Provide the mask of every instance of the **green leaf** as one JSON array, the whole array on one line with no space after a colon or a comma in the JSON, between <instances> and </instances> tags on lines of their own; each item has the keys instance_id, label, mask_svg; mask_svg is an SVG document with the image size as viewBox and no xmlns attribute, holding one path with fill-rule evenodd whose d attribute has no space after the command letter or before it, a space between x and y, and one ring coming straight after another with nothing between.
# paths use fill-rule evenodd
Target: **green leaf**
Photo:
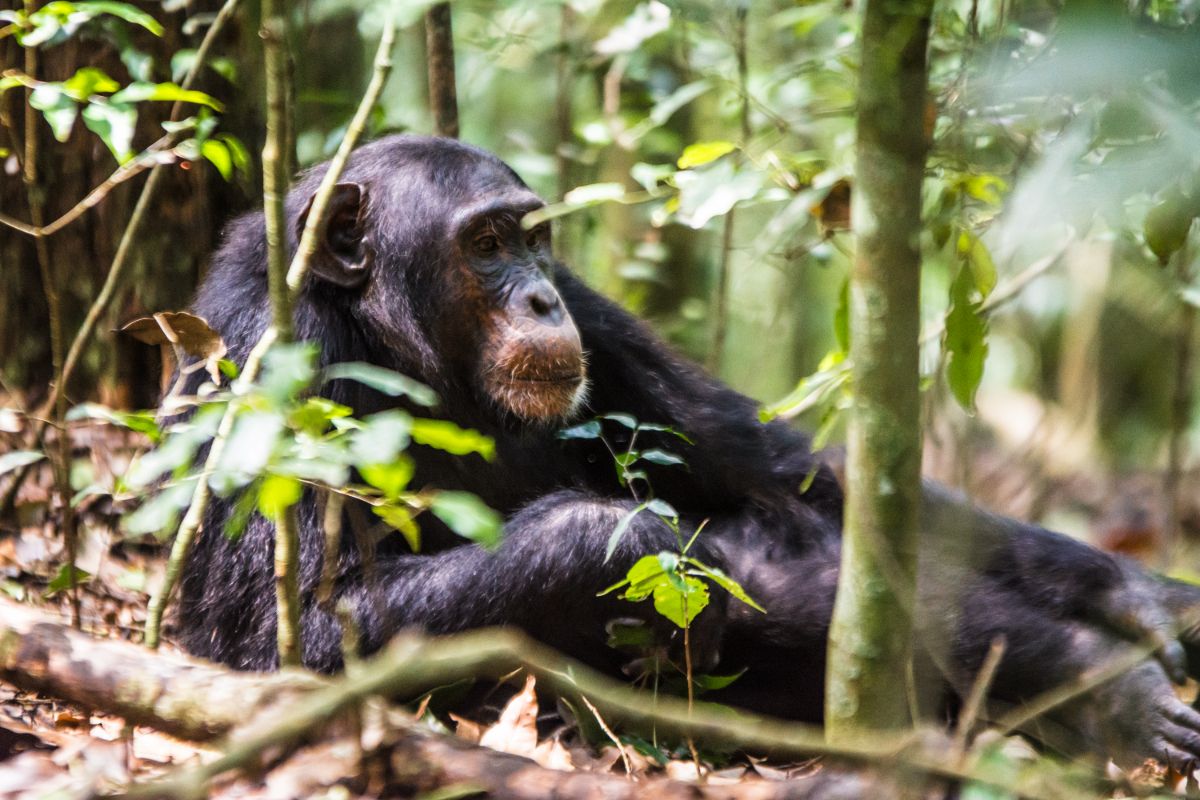
<instances>
[{"instance_id":1,"label":"green leaf","mask_svg":"<svg viewBox=\"0 0 1200 800\"><path fill-rule=\"evenodd\" d=\"M385 499L392 501L396 500L407 487L415 472L415 465L411 458L401 457L389 463L361 465L357 468L364 481L379 490Z\"/></svg>"},{"instance_id":2,"label":"green leaf","mask_svg":"<svg viewBox=\"0 0 1200 800\"><path fill-rule=\"evenodd\" d=\"M234 490L245 486L264 472L285 429L285 420L279 412L268 410L251 410L238 413L231 432L214 471L209 477L209 484L218 496L227 496Z\"/></svg>"},{"instance_id":3,"label":"green leaf","mask_svg":"<svg viewBox=\"0 0 1200 800\"><path fill-rule=\"evenodd\" d=\"M402 535L413 553L420 553L421 541L420 529L413 516L412 510L405 505L389 505L373 506L373 512L387 524Z\"/></svg>"},{"instance_id":4,"label":"green leaf","mask_svg":"<svg viewBox=\"0 0 1200 800\"><path fill-rule=\"evenodd\" d=\"M975 395L982 379L988 348L986 337L988 324L980 312L979 304L971 299L973 284L971 271L965 267L960 269L950 289L951 306L946 316L944 346L947 353L946 377L953 394L961 406L969 412L973 412Z\"/></svg>"},{"instance_id":5,"label":"green leaf","mask_svg":"<svg viewBox=\"0 0 1200 800\"><path fill-rule=\"evenodd\" d=\"M177 472L191 466L199 447L213 437L226 407L223 403L214 403L203 408L190 419L171 425L165 433L161 444L134 461L124 477L126 485L134 489L146 487L168 472Z\"/></svg>"},{"instance_id":6,"label":"green leaf","mask_svg":"<svg viewBox=\"0 0 1200 800\"><path fill-rule=\"evenodd\" d=\"M30 450L19 450L0 455L0 475L7 473L37 462L45 458L45 456L42 452Z\"/></svg>"},{"instance_id":7,"label":"green leaf","mask_svg":"<svg viewBox=\"0 0 1200 800\"><path fill-rule=\"evenodd\" d=\"M849 303L849 279L847 278L842 283L839 291L833 319L833 330L839 349L844 353L848 353L850 346Z\"/></svg>"},{"instance_id":8,"label":"green leaf","mask_svg":"<svg viewBox=\"0 0 1200 800\"><path fill-rule=\"evenodd\" d=\"M686 558L687 564L697 570L705 577L711 580L738 600L747 605L765 614L767 610L752 599L739 583L719 569L709 567L694 559Z\"/></svg>"},{"instance_id":9,"label":"green leaf","mask_svg":"<svg viewBox=\"0 0 1200 800\"><path fill-rule=\"evenodd\" d=\"M673 584L661 583L654 588L653 595L654 605L657 612L680 628L688 627L698 614L708 605L710 600L708 587L705 583L694 577L688 576L684 578L685 589L681 590Z\"/></svg>"},{"instance_id":10,"label":"green leaf","mask_svg":"<svg viewBox=\"0 0 1200 800\"><path fill-rule=\"evenodd\" d=\"M605 558L606 563L611 558L621 539L636 516L647 507L644 503L637 506L622 516L613 530L606 545Z\"/></svg>"},{"instance_id":11,"label":"green leaf","mask_svg":"<svg viewBox=\"0 0 1200 800\"><path fill-rule=\"evenodd\" d=\"M676 455L660 449L649 449L641 453L641 459L647 462L660 465L684 465L685 463L683 459Z\"/></svg>"},{"instance_id":12,"label":"green leaf","mask_svg":"<svg viewBox=\"0 0 1200 800\"><path fill-rule=\"evenodd\" d=\"M62 564L56 575L49 583L43 597L49 598L61 592L69 590L72 585L78 586L90 580L92 576L91 573L70 564Z\"/></svg>"},{"instance_id":13,"label":"green leaf","mask_svg":"<svg viewBox=\"0 0 1200 800\"><path fill-rule=\"evenodd\" d=\"M394 371L361 362L347 362L329 366L324 371L323 382L341 379L354 380L389 396L404 396L421 406L431 407L436 405L438 401L437 395L425 385Z\"/></svg>"},{"instance_id":14,"label":"green leaf","mask_svg":"<svg viewBox=\"0 0 1200 800\"><path fill-rule=\"evenodd\" d=\"M258 506L258 492L260 485L259 480L250 484L237 498L233 505L231 513L225 523L223 532L226 538L235 541L241 537L252 515Z\"/></svg>"},{"instance_id":15,"label":"green leaf","mask_svg":"<svg viewBox=\"0 0 1200 800\"><path fill-rule=\"evenodd\" d=\"M1002 200L1002 193L1007 190L1008 186L1007 182L998 176L991 174L983 174L969 177L963 185L967 193L972 197L989 205L998 206Z\"/></svg>"},{"instance_id":16,"label":"green leaf","mask_svg":"<svg viewBox=\"0 0 1200 800\"><path fill-rule=\"evenodd\" d=\"M157 443L161 438L161 433L154 411L127 412L114 410L96 403L83 403L71 408L65 416L66 421L96 420L119 426L145 435Z\"/></svg>"},{"instance_id":17,"label":"green leaf","mask_svg":"<svg viewBox=\"0 0 1200 800\"><path fill-rule=\"evenodd\" d=\"M295 429L313 436L320 436L328 430L333 419L345 418L351 416L353 412L351 408L321 397L310 397L299 407L293 410L289 416L289 424Z\"/></svg>"},{"instance_id":18,"label":"green leaf","mask_svg":"<svg viewBox=\"0 0 1200 800\"><path fill-rule=\"evenodd\" d=\"M245 176L249 176L251 165L251 159L247 148L241 140L229 133L221 133L215 138L225 145L229 153L235 171Z\"/></svg>"},{"instance_id":19,"label":"green leaf","mask_svg":"<svg viewBox=\"0 0 1200 800\"><path fill-rule=\"evenodd\" d=\"M483 457L486 461L493 461L495 457L495 443L493 439L473 429L464 429L449 421L419 418L412 420L411 436L415 442L461 456L476 453Z\"/></svg>"},{"instance_id":20,"label":"green leaf","mask_svg":"<svg viewBox=\"0 0 1200 800\"><path fill-rule=\"evenodd\" d=\"M82 111L83 123L104 142L119 163L125 163L133 156L132 143L138 112L133 105L121 104L114 102L94 102L88 104Z\"/></svg>"},{"instance_id":21,"label":"green leaf","mask_svg":"<svg viewBox=\"0 0 1200 800\"><path fill-rule=\"evenodd\" d=\"M1172 187L1161 201L1149 210L1145 218L1143 234L1148 247L1163 265L1166 265L1172 255L1183 247L1194 220L1200 215L1200 203L1186 196L1176 187Z\"/></svg>"},{"instance_id":22,"label":"green leaf","mask_svg":"<svg viewBox=\"0 0 1200 800\"><path fill-rule=\"evenodd\" d=\"M736 673L729 675L699 675L695 677L694 682L695 686L702 692L716 691L728 687L745 674L746 670L744 669Z\"/></svg>"},{"instance_id":23,"label":"green leaf","mask_svg":"<svg viewBox=\"0 0 1200 800\"><path fill-rule=\"evenodd\" d=\"M654 423L643 423L637 425L637 431L658 432L667 433L680 439L690 445L694 445L694 441L686 434L670 426Z\"/></svg>"},{"instance_id":24,"label":"green leaf","mask_svg":"<svg viewBox=\"0 0 1200 800\"><path fill-rule=\"evenodd\" d=\"M224 110L223 104L205 93L193 90L186 90L174 83L154 83L135 81L109 98L114 103L135 103L147 101L182 102L205 106L219 112Z\"/></svg>"},{"instance_id":25,"label":"green leaf","mask_svg":"<svg viewBox=\"0 0 1200 800\"><path fill-rule=\"evenodd\" d=\"M972 272L975 286L982 299L986 299L994 288L997 282L997 274L995 265L987 248L977 236L965 230L960 233L956 243L956 248L960 256L964 257Z\"/></svg>"},{"instance_id":26,"label":"green leaf","mask_svg":"<svg viewBox=\"0 0 1200 800\"><path fill-rule=\"evenodd\" d=\"M124 516L121 521L122 527L128 535L152 534L160 538L165 538L164 534L174 530L182 512L190 503L198 478L193 477L164 488L144 502L133 512Z\"/></svg>"},{"instance_id":27,"label":"green leaf","mask_svg":"<svg viewBox=\"0 0 1200 800\"><path fill-rule=\"evenodd\" d=\"M601 423L597 420L589 420L591 421L562 430L557 433L557 438L565 440L574 439L596 439L601 437Z\"/></svg>"},{"instance_id":28,"label":"green leaf","mask_svg":"<svg viewBox=\"0 0 1200 800\"><path fill-rule=\"evenodd\" d=\"M75 72L72 76L62 83L63 90L72 98L79 101L85 101L94 94L101 93L110 93L116 91L120 88L120 84L109 76L102 70L96 67L83 67Z\"/></svg>"},{"instance_id":29,"label":"green leaf","mask_svg":"<svg viewBox=\"0 0 1200 800\"><path fill-rule=\"evenodd\" d=\"M300 500L303 492L302 484L294 478L273 474L267 476L262 482L257 499L258 510L268 519L275 520L289 508Z\"/></svg>"},{"instance_id":30,"label":"green leaf","mask_svg":"<svg viewBox=\"0 0 1200 800\"><path fill-rule=\"evenodd\" d=\"M435 495L430 507L433 513L457 534L491 549L499 545L502 535L503 522L500 515L476 496L467 492L451 491L441 491Z\"/></svg>"},{"instance_id":31,"label":"green leaf","mask_svg":"<svg viewBox=\"0 0 1200 800\"><path fill-rule=\"evenodd\" d=\"M29 98L29 106L41 111L55 138L60 142L65 142L69 137L78 113L78 108L74 100L67 96L58 84L42 84L35 87Z\"/></svg>"},{"instance_id":32,"label":"green leaf","mask_svg":"<svg viewBox=\"0 0 1200 800\"><path fill-rule=\"evenodd\" d=\"M657 586L668 583L668 579L662 568L658 555L649 555L641 558L631 566L627 573L626 580L628 587L622 598L633 601L640 601L651 595Z\"/></svg>"},{"instance_id":33,"label":"green leaf","mask_svg":"<svg viewBox=\"0 0 1200 800\"><path fill-rule=\"evenodd\" d=\"M638 425L636 418L629 414L625 413L614 413L599 414L598 419L608 420L613 421L631 430L637 429Z\"/></svg>"},{"instance_id":34,"label":"green leaf","mask_svg":"<svg viewBox=\"0 0 1200 800\"><path fill-rule=\"evenodd\" d=\"M647 509L658 516L674 520L678 519L678 513L674 507L666 501L659 498L655 498L647 502L645 505Z\"/></svg>"},{"instance_id":35,"label":"green leaf","mask_svg":"<svg viewBox=\"0 0 1200 800\"><path fill-rule=\"evenodd\" d=\"M352 462L356 465L383 464L392 462L409 444L413 421L412 417L404 411L393 410L371 415L363 420L363 427L350 435L350 449Z\"/></svg>"},{"instance_id":36,"label":"green leaf","mask_svg":"<svg viewBox=\"0 0 1200 800\"><path fill-rule=\"evenodd\" d=\"M522 218L521 224L524 229L530 229L545 222L581 209L608 202L625 200L626 191L622 183L610 182L594 184L578 187L565 193L562 202L549 205L531 211Z\"/></svg>"},{"instance_id":37,"label":"green leaf","mask_svg":"<svg viewBox=\"0 0 1200 800\"><path fill-rule=\"evenodd\" d=\"M259 389L264 397L274 406L279 407L286 405L298 394L309 386L313 379L317 354L317 345L311 342L300 342L274 346L267 352L263 360L264 370L259 382Z\"/></svg>"},{"instance_id":38,"label":"green leaf","mask_svg":"<svg viewBox=\"0 0 1200 800\"><path fill-rule=\"evenodd\" d=\"M62 13L83 14L93 17L105 14L115 16L125 21L139 26L158 36L162 35L163 27L153 16L128 3L105 0L93 0L80 2L50 2L41 9L54 14Z\"/></svg>"},{"instance_id":39,"label":"green leaf","mask_svg":"<svg viewBox=\"0 0 1200 800\"><path fill-rule=\"evenodd\" d=\"M228 148L223 142L209 138L200 144L201 155L215 167L224 180L228 181L232 178L233 170L233 164L232 157Z\"/></svg>"},{"instance_id":40,"label":"green leaf","mask_svg":"<svg viewBox=\"0 0 1200 800\"><path fill-rule=\"evenodd\" d=\"M700 169L682 171L676 175L676 182L679 188L677 219L695 230L702 228L712 219L727 214L738 203L755 197L763 186L764 174L756 169L739 169L733 160L725 159Z\"/></svg>"},{"instance_id":41,"label":"green leaf","mask_svg":"<svg viewBox=\"0 0 1200 800\"><path fill-rule=\"evenodd\" d=\"M732 142L719 140L694 143L686 147L676 163L680 169L689 169L709 163L737 149L736 145Z\"/></svg>"}]
</instances>

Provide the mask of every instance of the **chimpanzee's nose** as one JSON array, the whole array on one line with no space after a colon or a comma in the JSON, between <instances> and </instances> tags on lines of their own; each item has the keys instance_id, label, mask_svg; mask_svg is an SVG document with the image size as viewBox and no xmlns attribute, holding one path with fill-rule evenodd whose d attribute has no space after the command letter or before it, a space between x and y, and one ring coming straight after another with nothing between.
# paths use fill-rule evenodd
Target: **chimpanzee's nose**
<instances>
[{"instance_id":1,"label":"chimpanzee's nose","mask_svg":"<svg viewBox=\"0 0 1200 800\"><path fill-rule=\"evenodd\" d=\"M560 325L565 316L565 310L558 294L554 287L547 281L542 280L526 285L520 293L522 295L517 302L519 311L528 315L541 324Z\"/></svg>"}]
</instances>

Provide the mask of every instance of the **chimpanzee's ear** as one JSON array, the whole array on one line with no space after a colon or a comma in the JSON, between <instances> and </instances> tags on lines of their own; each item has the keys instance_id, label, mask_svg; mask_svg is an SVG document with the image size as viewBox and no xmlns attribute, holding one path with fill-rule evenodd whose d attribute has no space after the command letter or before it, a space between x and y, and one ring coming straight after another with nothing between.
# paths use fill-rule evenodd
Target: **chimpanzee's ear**
<instances>
[{"instance_id":1,"label":"chimpanzee's ear","mask_svg":"<svg viewBox=\"0 0 1200 800\"><path fill-rule=\"evenodd\" d=\"M309 268L315 276L343 288L357 288L362 286L368 278L374 258L374 250L366 231L365 219L368 205L366 187L356 183L339 183L334 186L329 202L328 221L324 235L319 240ZM297 238L301 238L315 195L308 202L297 221Z\"/></svg>"}]
</instances>

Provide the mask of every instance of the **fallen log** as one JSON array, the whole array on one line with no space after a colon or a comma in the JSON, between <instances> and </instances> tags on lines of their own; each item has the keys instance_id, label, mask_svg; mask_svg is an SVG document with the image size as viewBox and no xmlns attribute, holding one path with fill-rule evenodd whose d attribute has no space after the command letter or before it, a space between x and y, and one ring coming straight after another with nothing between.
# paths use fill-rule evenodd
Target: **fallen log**
<instances>
[{"instance_id":1,"label":"fallen log","mask_svg":"<svg viewBox=\"0 0 1200 800\"><path fill-rule=\"evenodd\" d=\"M7 601L0 601L0 678L22 689L35 691L120 716L135 724L144 724L187 740L200 741L215 739L247 720L247 712L328 685L328 680L298 671L267 675L237 673L209 662L170 653L154 654L132 643L95 637L63 625L44 612Z\"/></svg>"},{"instance_id":2,"label":"fallen log","mask_svg":"<svg viewBox=\"0 0 1200 800\"><path fill-rule=\"evenodd\" d=\"M162 781L130 788L125 797L194 797L220 775L259 764L264 753L286 753L316 738L328 723L356 710L370 697L413 697L432 688L469 677L500 676L522 667L538 678L538 684L565 696L586 697L609 721L636 730L655 730L660 737L692 738L699 745L781 756L823 755L871 768L871 775L903 776L906 786L974 781L1032 798L1099 796L1110 784L1044 766L1033 775L1016 775L962 759L942 734L880 737L869 745L829 745L820 730L700 703L691 708L682 699L660 696L652 704L642 692L602 676L511 630L481 630L438 639L413 634L399 636L384 650L335 680L293 671L276 674L239 673L185 656L152 652L131 643L92 637L27 607L0 600L0 679L196 741L223 737L221 758L200 767L183 770ZM647 795L648 783L630 784L618 775L548 771L529 761L431 734L413 725L393 745L398 761L442 786L475 782L496 797L614 797L769 798L810 796L811 780L754 782L733 786L705 786L667 781ZM878 782L864 773L836 773L861 796L864 786ZM828 784L821 788L823 798L835 788Z\"/></svg>"}]
</instances>

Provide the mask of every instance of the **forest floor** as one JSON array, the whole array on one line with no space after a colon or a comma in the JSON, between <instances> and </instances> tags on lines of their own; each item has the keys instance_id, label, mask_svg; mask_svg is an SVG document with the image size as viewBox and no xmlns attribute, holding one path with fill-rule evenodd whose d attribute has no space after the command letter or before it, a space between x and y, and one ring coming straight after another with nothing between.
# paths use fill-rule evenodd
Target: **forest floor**
<instances>
[{"instance_id":1,"label":"forest floor","mask_svg":"<svg viewBox=\"0 0 1200 800\"><path fill-rule=\"evenodd\" d=\"M699 766L706 786L744 786L816 776L827 768L819 758L796 763L769 763L744 756L693 755L682 745L673 749L634 737L616 735L596 712L600 724L574 725L569 711L554 701L540 703L534 678L514 673L467 715L434 715L426 701L404 712L433 731L530 759L551 770L627 775L633 780L651 780L658 775L685 782L697 782ZM160 776L179 767L210 762L221 754L212 746L193 743L0 682L0 799L81 796ZM982 504L1002 513L1053 520L1097 543L1150 561L1163 545L1161 479L1154 475L1068 474L1050 469L1036 455L991 443L971 448L968 471L952 465L964 455L933 444L927 454L927 471L944 480L964 479ZM118 521L129 505L102 494L79 501L80 547L77 566L87 574L78 589L82 629L97 636L139 642L150 588L161 579L165 556L158 542L122 538ZM208 796L223 798L354 797L407 796L393 781L394 770L378 769L366 754L385 737L391 709L363 717L355 731L336 726L305 747L250 774L244 771L204 789ZM60 585L65 554L56 522L48 512L51 494L49 470L42 468L28 478L17 502L18 529L0 530L0 593L69 619L71 603ZM122 472L141 443L129 433L89 424L72 432L81 461L79 483L102 483ZM1130 778L1143 789L1178 784L1178 779L1150 761ZM444 799L476 795L480 789L464 783L458 791L429 794ZM1185 509L1184 525L1200 529L1200 504ZM1012 747L1029 747L1013 736Z\"/></svg>"}]
</instances>

